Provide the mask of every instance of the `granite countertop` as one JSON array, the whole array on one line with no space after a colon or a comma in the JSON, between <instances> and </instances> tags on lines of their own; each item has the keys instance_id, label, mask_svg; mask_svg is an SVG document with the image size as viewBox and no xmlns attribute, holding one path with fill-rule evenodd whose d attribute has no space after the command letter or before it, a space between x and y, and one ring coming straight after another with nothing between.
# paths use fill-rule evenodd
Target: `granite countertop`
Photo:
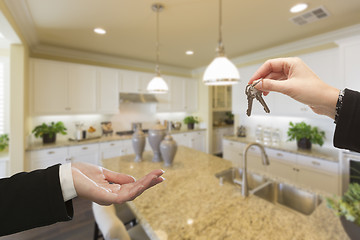
<instances>
[{"instance_id":1,"label":"granite countertop","mask_svg":"<svg viewBox=\"0 0 360 240\"><path fill-rule=\"evenodd\" d=\"M74 141L70 140L56 141L55 143L49 144L44 144L40 141L32 142L26 149L26 151L41 150L51 148L55 148L73 146L98 143L114 141L123 140L127 140L132 138L132 135L126 135L122 136L116 135L115 133L111 136L102 136L91 139L92 138L81 141ZM171 134L177 134L189 132L200 131L204 131L207 129L195 129L191 130L185 129L181 129L179 130L173 130L172 129Z\"/></svg>"},{"instance_id":2,"label":"granite countertop","mask_svg":"<svg viewBox=\"0 0 360 240\"><path fill-rule=\"evenodd\" d=\"M270 145L263 145L267 148L270 148L283 151L302 155L307 156L314 157L322 159L333 162L339 162L339 150L335 148L328 148L316 146L313 145L311 150L304 150L298 149L296 143L294 142L281 142L278 146ZM255 142L255 139L247 137L238 137L234 135L230 136L224 136L223 139L226 139L232 141L246 143Z\"/></svg>"},{"instance_id":3,"label":"granite countertop","mask_svg":"<svg viewBox=\"0 0 360 240\"><path fill-rule=\"evenodd\" d=\"M247 198L243 198L239 188L229 184L219 185L219 181L213 174L231 167L231 163L223 159L185 147L179 146L172 168L165 168L162 163L151 162L152 152L144 152L144 162L134 163L134 155L130 155L103 160L104 167L132 175L139 178L154 169L161 168L165 171L164 176L166 180L162 183L145 192L135 200L127 203L134 211L146 231L152 239L169 240L219 239L224 240L237 239L295 240L348 239L338 219L323 201L312 214L308 216L279 207L252 195Z\"/></svg>"}]
</instances>

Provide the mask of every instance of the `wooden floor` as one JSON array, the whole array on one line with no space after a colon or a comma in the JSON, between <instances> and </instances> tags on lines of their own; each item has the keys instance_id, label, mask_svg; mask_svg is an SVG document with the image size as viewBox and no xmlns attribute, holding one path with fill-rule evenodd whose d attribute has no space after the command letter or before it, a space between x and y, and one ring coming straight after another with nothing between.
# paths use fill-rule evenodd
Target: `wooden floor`
<instances>
[{"instance_id":1,"label":"wooden floor","mask_svg":"<svg viewBox=\"0 0 360 240\"><path fill-rule=\"evenodd\" d=\"M33 229L26 231L14 234L8 236L0 237L0 240L65 240L89 240L93 239L95 221L93 215L90 201L78 198L73 200L74 211L74 215L73 220L70 221L57 223L52 225Z\"/></svg>"}]
</instances>

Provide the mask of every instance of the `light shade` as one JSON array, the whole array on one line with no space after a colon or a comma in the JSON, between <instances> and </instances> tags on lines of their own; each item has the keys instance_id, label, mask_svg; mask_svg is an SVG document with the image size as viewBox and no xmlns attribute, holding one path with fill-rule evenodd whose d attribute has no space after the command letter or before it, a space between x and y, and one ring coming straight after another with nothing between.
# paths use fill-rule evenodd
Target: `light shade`
<instances>
[{"instance_id":1,"label":"light shade","mask_svg":"<svg viewBox=\"0 0 360 240\"><path fill-rule=\"evenodd\" d=\"M166 83L162 77L158 75L157 75L149 82L147 86L147 90L149 93L153 93L157 94L166 93L168 92L168 87Z\"/></svg>"},{"instance_id":2,"label":"light shade","mask_svg":"<svg viewBox=\"0 0 360 240\"><path fill-rule=\"evenodd\" d=\"M227 57L223 56L217 56L210 64L206 69L203 77L203 81L205 85L230 85L238 83L240 76L238 69L236 67Z\"/></svg>"}]
</instances>

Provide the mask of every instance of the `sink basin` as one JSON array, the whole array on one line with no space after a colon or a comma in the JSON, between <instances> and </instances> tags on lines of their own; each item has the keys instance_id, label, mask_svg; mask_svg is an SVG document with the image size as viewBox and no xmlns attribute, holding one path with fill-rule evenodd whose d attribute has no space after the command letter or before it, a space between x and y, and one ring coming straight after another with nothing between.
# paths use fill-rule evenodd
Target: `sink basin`
<instances>
[{"instance_id":1,"label":"sink basin","mask_svg":"<svg viewBox=\"0 0 360 240\"><path fill-rule=\"evenodd\" d=\"M242 169L238 168L230 168L215 174L216 177L219 178L220 184L222 185L226 183L228 183L236 185L241 186L242 182ZM268 182L268 179L260 175L253 173L248 172L247 175L248 188L251 194L253 189L254 190L255 190L259 188Z\"/></svg>"},{"instance_id":2,"label":"sink basin","mask_svg":"<svg viewBox=\"0 0 360 240\"><path fill-rule=\"evenodd\" d=\"M311 193L306 191L284 183L271 182L264 186L260 189L253 193L254 195L259 197L272 203L301 213L305 215L310 215L316 208L321 202L321 198L317 194Z\"/></svg>"}]
</instances>

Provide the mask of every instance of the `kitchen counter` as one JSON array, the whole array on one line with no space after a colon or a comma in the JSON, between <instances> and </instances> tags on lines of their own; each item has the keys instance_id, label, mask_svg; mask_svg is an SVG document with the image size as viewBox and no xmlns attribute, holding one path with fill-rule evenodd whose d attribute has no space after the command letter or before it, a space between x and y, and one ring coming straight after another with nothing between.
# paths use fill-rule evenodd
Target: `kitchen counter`
<instances>
[{"instance_id":1,"label":"kitchen counter","mask_svg":"<svg viewBox=\"0 0 360 240\"><path fill-rule=\"evenodd\" d=\"M98 138L84 140L82 141L69 141L71 140L63 141L56 141L55 143L51 144L43 144L42 141L39 141L31 143L26 149L26 151L41 150L43 149L54 148L72 146L82 145L87 144L99 143L106 142L122 140L127 140L132 138L132 135L126 135L122 136L116 135L115 133L111 136L102 136ZM200 131L204 131L207 129L196 129L190 130L186 129L182 129L180 130L173 130L172 129L171 134L177 134L189 132Z\"/></svg>"},{"instance_id":2,"label":"kitchen counter","mask_svg":"<svg viewBox=\"0 0 360 240\"><path fill-rule=\"evenodd\" d=\"M146 231L152 239L169 240L199 240L218 239L225 240L236 239L293 240L302 239L306 240L337 239L341 240L348 239L339 220L327 206L324 200L310 216L304 215L278 207L255 196L243 198L239 189L229 184L219 185L219 180L213 175L232 166L230 161L188 148L180 146L177 153L172 167L166 168L160 163L151 162L152 152L144 152L144 162L134 163L134 155L130 155L103 160L104 167L132 175L139 178L154 169L161 168L165 170L165 181L149 190L145 191L141 196L131 202L127 203L134 211Z\"/></svg>"},{"instance_id":3,"label":"kitchen counter","mask_svg":"<svg viewBox=\"0 0 360 240\"><path fill-rule=\"evenodd\" d=\"M279 150L283 151L302 155L319 158L333 162L339 162L339 150L334 148L326 148L318 146L314 146L314 143L311 150L304 150L298 149L295 141L293 142L281 142L278 146L270 145L264 145L265 147ZM223 139L226 139L231 141L240 142L248 144L248 143L255 142L255 139L246 137L238 137L233 135L231 136L224 136Z\"/></svg>"}]
</instances>

